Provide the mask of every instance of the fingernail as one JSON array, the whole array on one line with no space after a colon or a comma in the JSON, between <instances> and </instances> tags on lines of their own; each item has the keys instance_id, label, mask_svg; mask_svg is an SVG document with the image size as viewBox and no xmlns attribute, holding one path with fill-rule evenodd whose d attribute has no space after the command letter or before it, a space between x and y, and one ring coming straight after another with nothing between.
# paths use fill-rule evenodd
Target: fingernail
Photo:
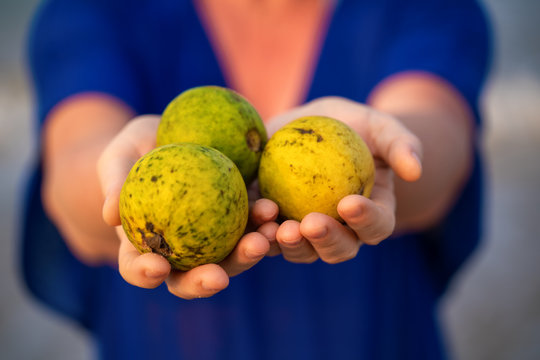
<instances>
[{"instance_id":1,"label":"fingernail","mask_svg":"<svg viewBox=\"0 0 540 360\"><path fill-rule=\"evenodd\" d=\"M110 197L109 195L106 195L103 201L102 211L104 211L108 206L108 204Z\"/></svg>"},{"instance_id":2,"label":"fingernail","mask_svg":"<svg viewBox=\"0 0 540 360\"><path fill-rule=\"evenodd\" d=\"M283 239L282 242L286 245L291 246L295 246L299 244L301 242L302 238L298 239Z\"/></svg>"},{"instance_id":3,"label":"fingernail","mask_svg":"<svg viewBox=\"0 0 540 360\"><path fill-rule=\"evenodd\" d=\"M411 151L411 156L415 159L419 166L421 166L422 162L419 155L414 151Z\"/></svg>"}]
</instances>

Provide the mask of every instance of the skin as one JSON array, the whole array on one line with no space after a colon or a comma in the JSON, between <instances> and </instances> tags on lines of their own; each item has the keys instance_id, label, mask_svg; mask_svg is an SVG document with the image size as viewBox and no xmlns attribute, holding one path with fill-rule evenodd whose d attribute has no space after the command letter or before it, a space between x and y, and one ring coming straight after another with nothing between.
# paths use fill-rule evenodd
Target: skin
<instances>
[{"instance_id":1,"label":"skin","mask_svg":"<svg viewBox=\"0 0 540 360\"><path fill-rule=\"evenodd\" d=\"M346 226L325 215L314 213L307 215L301 222L286 221L279 226L275 221L279 210L271 200L257 198L256 182L250 190L252 231L245 234L229 257L219 264L202 265L186 272L172 271L168 262L157 254L139 254L127 239L121 227L118 212L118 199L122 184L134 162L155 146L155 135L160 117L151 115L131 119L134 112L116 99L96 94L83 94L60 103L49 115L44 133L44 202L49 215L60 229L73 253L82 261L91 264L108 263L117 267L126 281L142 288L154 288L166 281L170 293L185 299L211 296L227 287L230 277L249 269L264 257L280 254L290 262L309 263L319 259L329 263L337 263L354 258L363 244L376 245L393 233L425 229L435 224L447 213L470 171L473 132L470 112L458 93L450 86L438 78L423 73L404 73L385 80L371 93L369 106L341 98L322 98L274 117L266 123L270 135L293 118L314 113L335 117L347 123L365 139L377 160L376 182L370 200L359 195L346 196L337 206Z\"/></svg>"}]
</instances>

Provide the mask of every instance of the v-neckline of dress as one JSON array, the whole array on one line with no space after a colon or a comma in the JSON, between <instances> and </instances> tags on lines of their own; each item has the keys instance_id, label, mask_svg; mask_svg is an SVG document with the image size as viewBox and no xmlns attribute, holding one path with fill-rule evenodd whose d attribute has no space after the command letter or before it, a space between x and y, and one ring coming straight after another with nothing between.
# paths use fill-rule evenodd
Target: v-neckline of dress
<instances>
[{"instance_id":1,"label":"v-neckline of dress","mask_svg":"<svg viewBox=\"0 0 540 360\"><path fill-rule=\"evenodd\" d=\"M273 88L266 88L257 84L258 78L250 84L251 78L247 81L244 73L243 82L238 80L239 63L235 64L236 68L231 70L231 59L224 56L224 52L231 51L231 48L225 49L222 40L218 39L217 28L210 24L211 18L202 7L202 2L191 0L195 12L206 39L223 76L226 86L233 88L253 102L255 106L262 113L263 119L267 120L270 116L302 103L307 99L316 76L318 68L337 9L337 1L326 4L326 8L316 10L322 12L314 15L321 17L310 20L316 22L311 25L319 25L319 28L312 28L310 50L310 56L299 55L304 56L303 65L301 60L296 59L296 70L302 70L303 74L297 75L297 79L289 83L287 87L279 88L279 80L272 78L268 79ZM268 96L275 96L272 104L272 99L266 105L264 102ZM286 90L287 94L280 94L278 90ZM272 76L272 74L264 74L263 76ZM291 81L286 77L284 81ZM255 89L257 89L257 94L254 94ZM250 54L257 56L259 54Z\"/></svg>"}]
</instances>

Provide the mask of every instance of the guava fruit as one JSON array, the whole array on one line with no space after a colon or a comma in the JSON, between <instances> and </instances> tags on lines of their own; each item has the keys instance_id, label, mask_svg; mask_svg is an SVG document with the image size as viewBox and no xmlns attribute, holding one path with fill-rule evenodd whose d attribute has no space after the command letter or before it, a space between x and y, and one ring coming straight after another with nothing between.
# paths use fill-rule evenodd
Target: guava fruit
<instances>
[{"instance_id":1,"label":"guava fruit","mask_svg":"<svg viewBox=\"0 0 540 360\"><path fill-rule=\"evenodd\" d=\"M246 187L239 171L232 161L216 149L196 144L183 143L161 146L151 151L138 160L131 169L121 191L119 208L122 225L128 238L141 253L153 252L165 256L175 269L187 270L202 264L219 262L230 253L244 232L248 218L248 201Z\"/></svg>"},{"instance_id":2,"label":"guava fruit","mask_svg":"<svg viewBox=\"0 0 540 360\"><path fill-rule=\"evenodd\" d=\"M261 195L276 202L283 217L300 221L307 213L316 212L326 214L338 220L342 221L337 211L337 205L342 198L351 194L358 194L369 197L373 187L375 170L373 158L368 147L360 136L343 122L328 117L318 116L308 116L294 120L277 131L269 140L262 154L258 175Z\"/></svg>"},{"instance_id":3,"label":"guava fruit","mask_svg":"<svg viewBox=\"0 0 540 360\"><path fill-rule=\"evenodd\" d=\"M253 106L243 97L231 89L215 86L202 86L185 90L170 102L164 111L157 132L157 146L173 143L182 142L191 142L215 148L231 159L238 167L246 183L249 184L256 176L260 158L263 149L267 141L267 135L265 127L259 115Z\"/></svg>"}]
</instances>

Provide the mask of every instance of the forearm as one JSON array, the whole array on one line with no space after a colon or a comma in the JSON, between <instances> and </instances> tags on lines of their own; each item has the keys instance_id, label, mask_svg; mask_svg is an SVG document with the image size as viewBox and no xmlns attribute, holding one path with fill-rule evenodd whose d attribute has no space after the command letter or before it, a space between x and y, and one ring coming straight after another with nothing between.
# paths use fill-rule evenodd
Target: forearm
<instances>
[{"instance_id":1,"label":"forearm","mask_svg":"<svg viewBox=\"0 0 540 360\"><path fill-rule=\"evenodd\" d=\"M131 111L121 103L112 98L93 94L86 94L71 98L58 105L47 118L43 136L43 161L44 167L43 200L47 212L59 229L71 250L78 258L87 263L94 264L115 261L118 249L118 241L113 228L106 225L102 219L103 196L99 184L96 167L97 161L102 151L108 143L113 138L132 115Z\"/></svg>"},{"instance_id":2,"label":"forearm","mask_svg":"<svg viewBox=\"0 0 540 360\"><path fill-rule=\"evenodd\" d=\"M423 171L421 179L411 184L396 178L395 187L397 200L396 231L421 230L434 225L448 212L469 175L473 156L473 119L467 106L455 90L437 78L416 73L410 73L397 76L388 80L375 89L370 98L370 105L381 111L394 115L408 127L420 139L423 149Z\"/></svg>"}]
</instances>

